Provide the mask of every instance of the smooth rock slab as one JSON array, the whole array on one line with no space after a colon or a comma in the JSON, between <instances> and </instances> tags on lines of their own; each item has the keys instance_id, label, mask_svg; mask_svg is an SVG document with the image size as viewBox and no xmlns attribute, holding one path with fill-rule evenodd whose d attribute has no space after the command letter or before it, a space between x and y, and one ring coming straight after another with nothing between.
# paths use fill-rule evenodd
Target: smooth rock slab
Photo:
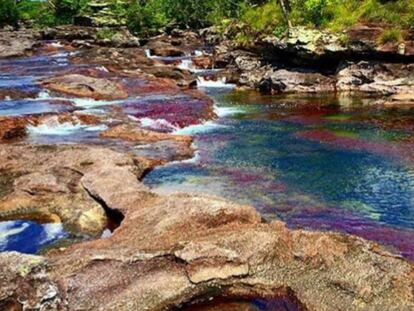
<instances>
[{"instance_id":1,"label":"smooth rock slab","mask_svg":"<svg viewBox=\"0 0 414 311\"><path fill-rule=\"evenodd\" d=\"M213 297L225 299L252 298L273 299L287 296L301 310L412 310L414 306L414 276L412 264L399 257L389 253L376 244L354 237L341 234L290 230L281 222L266 223L252 207L234 204L219 198L199 195L176 194L165 197L150 192L136 177L142 175L145 166L141 161L104 149L88 149L81 152L75 161L66 150L58 150L57 156L50 152L50 164L76 167L83 175L80 182L90 195L103 205L124 215L121 225L108 239L80 243L62 251L57 250L38 260L45 263L46 269L40 282L33 283L33 274L16 275L15 262L33 259L19 254L0 254L0 280L11 280L3 285L8 295L0 295L0 302L9 309L26 298L28 285L34 288L31 292L40 292L49 284L58 284L53 301L60 301L60 310L167 310L194 303L201 303ZM31 304L42 304L44 295L31 295ZM20 147L19 154L27 154L29 150ZM19 280L19 286L15 286L14 278ZM72 147L75 151L82 147Z\"/></svg>"},{"instance_id":2,"label":"smooth rock slab","mask_svg":"<svg viewBox=\"0 0 414 311\"><path fill-rule=\"evenodd\" d=\"M84 97L96 99L105 99L107 100L124 99L128 97L128 93L124 90L122 86L116 82L101 78L97 78L76 74L72 74L63 76L51 78L43 81L42 85L48 89L59 92L78 97Z\"/></svg>"}]
</instances>

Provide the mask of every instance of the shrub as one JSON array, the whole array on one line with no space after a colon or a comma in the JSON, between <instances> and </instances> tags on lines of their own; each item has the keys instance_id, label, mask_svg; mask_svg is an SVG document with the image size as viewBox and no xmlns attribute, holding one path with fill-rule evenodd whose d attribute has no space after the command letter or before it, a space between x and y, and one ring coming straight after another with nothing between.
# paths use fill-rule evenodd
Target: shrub
<instances>
[{"instance_id":1,"label":"shrub","mask_svg":"<svg viewBox=\"0 0 414 311\"><path fill-rule=\"evenodd\" d=\"M46 2L33 1L29 0L24 0L19 2L17 6L18 8L20 20L24 22L32 21L34 24L34 26L42 27L45 26L53 26L56 22L54 11L50 4Z\"/></svg>"},{"instance_id":2,"label":"shrub","mask_svg":"<svg viewBox=\"0 0 414 311\"><path fill-rule=\"evenodd\" d=\"M397 43L403 41L403 35L401 30L396 28L390 28L392 29L387 29L383 31L378 40L379 43L382 44L393 43Z\"/></svg>"},{"instance_id":3,"label":"shrub","mask_svg":"<svg viewBox=\"0 0 414 311\"><path fill-rule=\"evenodd\" d=\"M18 10L17 9L16 2L13 0L0 0L0 26L10 25L16 27L18 26L19 16Z\"/></svg>"},{"instance_id":4,"label":"shrub","mask_svg":"<svg viewBox=\"0 0 414 311\"><path fill-rule=\"evenodd\" d=\"M142 5L139 1L134 1L129 7L127 11L127 25L131 32L145 36L149 36L155 34L163 28L168 24L169 20L166 15L165 10L163 6L163 2L158 0L151 0Z\"/></svg>"}]
</instances>

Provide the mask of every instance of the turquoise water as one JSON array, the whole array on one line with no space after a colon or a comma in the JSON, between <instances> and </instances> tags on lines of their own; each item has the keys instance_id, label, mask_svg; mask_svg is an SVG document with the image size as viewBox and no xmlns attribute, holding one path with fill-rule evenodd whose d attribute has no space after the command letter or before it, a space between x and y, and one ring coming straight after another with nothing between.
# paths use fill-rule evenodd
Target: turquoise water
<instances>
[{"instance_id":1,"label":"turquoise water","mask_svg":"<svg viewBox=\"0 0 414 311\"><path fill-rule=\"evenodd\" d=\"M166 193L181 190L210 193L255 206L266 217L273 218L277 217L287 222L290 227L341 231L356 234L388 245L409 258L414 258L414 244L412 240L414 225L414 168L412 158L414 145L411 139L414 110L407 108L384 109L373 106L375 99L365 100L346 98L346 107L341 99L333 97L263 97L248 93L214 94L220 116L216 122L200 127L190 127L179 132L194 135L198 153L194 160L171 164L157 169L146 177L145 182L155 190Z\"/></svg>"}]
</instances>

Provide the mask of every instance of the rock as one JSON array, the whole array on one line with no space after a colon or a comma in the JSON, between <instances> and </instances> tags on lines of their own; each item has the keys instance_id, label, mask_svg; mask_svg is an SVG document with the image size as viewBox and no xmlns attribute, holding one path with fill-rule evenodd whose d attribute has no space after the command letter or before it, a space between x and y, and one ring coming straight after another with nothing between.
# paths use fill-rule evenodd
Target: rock
<instances>
[{"instance_id":1,"label":"rock","mask_svg":"<svg viewBox=\"0 0 414 311\"><path fill-rule=\"evenodd\" d=\"M138 47L140 44L138 38L132 35L126 27L119 27L101 28L85 26L80 26L69 25L65 26L59 26L52 28L45 28L40 33L43 40L64 40L69 42L73 42L76 46L87 46L93 44L104 46L125 47Z\"/></svg>"},{"instance_id":2,"label":"rock","mask_svg":"<svg viewBox=\"0 0 414 311\"><path fill-rule=\"evenodd\" d=\"M68 74L70 75L61 76L48 79L42 81L42 86L50 90L67 94L78 97L85 97L97 99L115 100L116 99L124 99L128 97L128 93L123 88L120 84L103 78L95 78L77 74Z\"/></svg>"},{"instance_id":3,"label":"rock","mask_svg":"<svg viewBox=\"0 0 414 311\"><path fill-rule=\"evenodd\" d=\"M10 32L4 31L0 31L0 59L3 58L19 57L28 55L33 49L36 43L36 37L34 33L24 31Z\"/></svg>"},{"instance_id":4,"label":"rock","mask_svg":"<svg viewBox=\"0 0 414 311\"><path fill-rule=\"evenodd\" d=\"M110 138L119 138L125 140L146 143L168 140L171 140L177 142L182 142L191 146L192 140L191 136L178 135L174 135L163 133L147 130L140 128L135 125L131 124L131 125L124 124L112 127L106 131L101 133L101 137Z\"/></svg>"},{"instance_id":5,"label":"rock","mask_svg":"<svg viewBox=\"0 0 414 311\"><path fill-rule=\"evenodd\" d=\"M153 59L147 58L143 49L135 48L121 49L117 48L101 47L97 47L93 49L80 51L78 54L71 57L71 61L77 64L91 64L105 66L109 68L114 68L118 70L122 70L127 71L139 69L146 66L154 66L155 63Z\"/></svg>"},{"instance_id":6,"label":"rock","mask_svg":"<svg viewBox=\"0 0 414 311\"><path fill-rule=\"evenodd\" d=\"M327 92L335 90L335 83L333 79L318 73L309 73L285 70L281 69L282 70L271 71L266 73L264 79L262 79L257 87L262 93L306 93Z\"/></svg>"},{"instance_id":7,"label":"rock","mask_svg":"<svg viewBox=\"0 0 414 311\"><path fill-rule=\"evenodd\" d=\"M0 89L0 100L10 100L28 98L35 98L38 96L38 92L34 91L24 91L24 90L8 88L9 89Z\"/></svg>"},{"instance_id":8,"label":"rock","mask_svg":"<svg viewBox=\"0 0 414 311\"><path fill-rule=\"evenodd\" d=\"M213 68L213 61L211 57L206 55L202 55L204 56L193 57L192 60L196 68L203 69L209 69Z\"/></svg>"},{"instance_id":9,"label":"rock","mask_svg":"<svg viewBox=\"0 0 414 311\"><path fill-rule=\"evenodd\" d=\"M158 46L156 47L152 47L150 50L151 54L154 55L162 57L177 57L184 56L185 54L181 49L171 46Z\"/></svg>"},{"instance_id":10,"label":"rock","mask_svg":"<svg viewBox=\"0 0 414 311\"><path fill-rule=\"evenodd\" d=\"M53 153L43 147L9 146L0 154L2 166L26 168L24 163L40 174L48 174L52 176L41 178L43 185L63 184L54 172L65 167L81 173L79 182L88 194L107 208L123 215L124 219L114 234L106 239L79 243L65 250L49 252L45 258L9 253L0 254L0 280L6 280L1 289L8 294L0 295L0 304L9 307L26 300L31 306L45 302L44 297L50 297L53 303L61 302L66 310L160 310L178 308L184 305L201 304L212 299L286 299L298 309L315 310L377 310L411 310L414 306L413 288L414 284L413 265L389 253L374 243L342 234L290 230L280 221L265 223L254 208L231 203L219 198L197 195L177 194L162 196L153 193L137 180L144 172L140 160L99 148L73 146L69 147L54 147ZM38 195L51 187L36 188L30 187ZM37 280L35 271L41 271L42 278ZM64 190L55 187L54 195ZM20 187L20 182L14 185Z\"/></svg>"},{"instance_id":11,"label":"rock","mask_svg":"<svg viewBox=\"0 0 414 311\"><path fill-rule=\"evenodd\" d=\"M0 192L0 220L24 219L35 220L41 222L62 222L68 230L74 233L81 233L95 236L99 236L107 225L107 210L81 185L84 177L93 178L94 174L100 174L104 172L117 171L121 165L124 171L123 179L128 174L135 179L145 171L149 162L143 161L139 162L133 157L101 148L85 147L59 147L49 146L27 147L16 147L5 145L0 151L0 157L3 161L0 165L0 169L3 173L4 182L0 182L6 191Z\"/></svg>"},{"instance_id":12,"label":"rock","mask_svg":"<svg viewBox=\"0 0 414 311\"><path fill-rule=\"evenodd\" d=\"M171 66L153 66L147 67L142 69L148 74L150 74L158 78L165 78L175 80L177 85L178 86L185 89L188 88L193 88L197 86L197 80L190 72Z\"/></svg>"},{"instance_id":13,"label":"rock","mask_svg":"<svg viewBox=\"0 0 414 311\"><path fill-rule=\"evenodd\" d=\"M262 64L260 60L257 56L252 53L244 51L238 50L231 52L231 56L234 60L234 62L237 68L242 71L246 71L246 72L261 68Z\"/></svg>"},{"instance_id":14,"label":"rock","mask_svg":"<svg viewBox=\"0 0 414 311\"><path fill-rule=\"evenodd\" d=\"M21 139L25 137L27 133L26 131L27 121L22 118L16 118L0 117L0 142L16 140L17 139Z\"/></svg>"},{"instance_id":15,"label":"rock","mask_svg":"<svg viewBox=\"0 0 414 311\"><path fill-rule=\"evenodd\" d=\"M337 81L336 85L338 90L343 91L355 91L387 95L399 93L409 93L414 84L414 75L412 65L400 64L396 63L392 64L372 62L360 62L356 64L354 63L345 64L342 69L340 69L337 75Z\"/></svg>"},{"instance_id":16,"label":"rock","mask_svg":"<svg viewBox=\"0 0 414 311\"><path fill-rule=\"evenodd\" d=\"M194 151L192 147L192 140L191 136L179 135L175 135L157 132L150 130L140 128L133 124L124 124L109 128L107 131L101 133L101 137L104 138L121 139L138 143L143 146L136 147L136 153L141 154L145 157L157 162L158 164L189 159L194 156Z\"/></svg>"},{"instance_id":17,"label":"rock","mask_svg":"<svg viewBox=\"0 0 414 311\"><path fill-rule=\"evenodd\" d=\"M384 44L381 44L379 40L383 32L387 29L387 25L376 23L359 23L346 30L345 33L348 38L352 51L370 55L382 55L382 57L393 58L398 60L411 59L414 55L414 41L412 40L414 32L411 30L406 31L404 36L406 39L402 42L392 42Z\"/></svg>"},{"instance_id":18,"label":"rock","mask_svg":"<svg viewBox=\"0 0 414 311\"><path fill-rule=\"evenodd\" d=\"M0 309L5 311L26 310L30 309L45 310L61 310L64 306L60 294L58 285L48 278L46 270L47 264L46 260L40 257L15 253L1 253L0 258ZM16 299L18 297L21 299Z\"/></svg>"}]
</instances>

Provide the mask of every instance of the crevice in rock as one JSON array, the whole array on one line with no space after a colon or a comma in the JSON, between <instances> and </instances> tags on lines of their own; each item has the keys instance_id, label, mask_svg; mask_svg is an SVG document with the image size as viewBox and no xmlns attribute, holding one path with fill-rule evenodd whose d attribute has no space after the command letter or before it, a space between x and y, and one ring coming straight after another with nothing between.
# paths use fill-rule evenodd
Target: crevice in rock
<instances>
[{"instance_id":1,"label":"crevice in rock","mask_svg":"<svg viewBox=\"0 0 414 311\"><path fill-rule=\"evenodd\" d=\"M273 290L271 294L265 289L258 289L253 286L242 286L242 288L232 288L231 286L223 290L215 288L210 290L202 295L195 297L190 301L175 309L177 311L211 311L218 310L222 311L243 310L284 311L308 311L307 307L299 300L293 290L289 287ZM231 292L241 290L242 294L234 294Z\"/></svg>"},{"instance_id":2,"label":"crevice in rock","mask_svg":"<svg viewBox=\"0 0 414 311\"><path fill-rule=\"evenodd\" d=\"M120 210L109 207L103 199L96 195L95 195L89 191L85 186L84 188L85 190L92 199L96 201L99 205L101 205L104 210L106 214L107 220L107 229L108 229L112 232L113 232L118 228L119 228L121 224L125 217L123 213Z\"/></svg>"}]
</instances>

